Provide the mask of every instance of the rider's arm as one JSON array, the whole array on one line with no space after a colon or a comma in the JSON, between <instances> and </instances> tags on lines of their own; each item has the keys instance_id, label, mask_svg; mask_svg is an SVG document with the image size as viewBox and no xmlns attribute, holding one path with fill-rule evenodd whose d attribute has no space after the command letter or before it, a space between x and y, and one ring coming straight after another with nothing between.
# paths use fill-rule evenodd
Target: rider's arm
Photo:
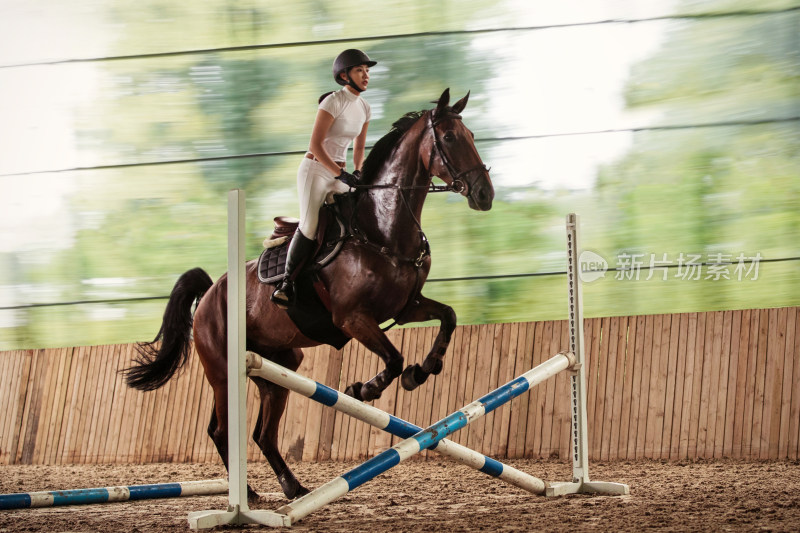
<instances>
[{"instance_id":1,"label":"rider's arm","mask_svg":"<svg viewBox=\"0 0 800 533\"><path fill-rule=\"evenodd\" d=\"M364 161L366 140L369 122L365 122L359 135L354 140L353 162L354 166L354 170L361 170Z\"/></svg>"},{"instance_id":2,"label":"rider's arm","mask_svg":"<svg viewBox=\"0 0 800 533\"><path fill-rule=\"evenodd\" d=\"M319 109L316 116L312 132L309 150L314 156L314 157L334 174L338 176L341 170L338 165L334 162L324 148L322 144L334 121L334 116L325 110Z\"/></svg>"}]
</instances>

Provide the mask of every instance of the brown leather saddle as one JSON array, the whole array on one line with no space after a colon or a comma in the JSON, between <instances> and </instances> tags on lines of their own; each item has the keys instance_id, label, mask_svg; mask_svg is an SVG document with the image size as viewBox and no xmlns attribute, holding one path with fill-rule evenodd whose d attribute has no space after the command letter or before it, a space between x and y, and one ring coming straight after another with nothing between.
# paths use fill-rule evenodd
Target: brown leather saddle
<instances>
[{"instance_id":1,"label":"brown leather saddle","mask_svg":"<svg viewBox=\"0 0 800 533\"><path fill-rule=\"evenodd\" d=\"M274 229L269 238L264 241L265 248L258 259L258 276L261 283L272 284L282 281L285 271L285 264L289 245L299 223L298 219L289 217L279 216L274 219ZM333 207L326 205L320 210L320 220L317 235L317 249L313 256L313 261L305 266L304 270L318 270L331 262L339 252L347 236L347 230L344 223L336 213Z\"/></svg>"}]
</instances>

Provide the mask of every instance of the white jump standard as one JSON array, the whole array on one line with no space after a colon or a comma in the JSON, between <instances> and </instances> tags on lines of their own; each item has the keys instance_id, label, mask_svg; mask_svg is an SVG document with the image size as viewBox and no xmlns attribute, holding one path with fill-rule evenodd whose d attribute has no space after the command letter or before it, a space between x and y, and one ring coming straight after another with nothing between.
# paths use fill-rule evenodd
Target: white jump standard
<instances>
[{"instance_id":1,"label":"white jump standard","mask_svg":"<svg viewBox=\"0 0 800 533\"><path fill-rule=\"evenodd\" d=\"M191 529L209 528L220 525L254 523L277 527L290 526L304 517L426 448L431 448L531 492L551 496L571 493L590 492L617 495L630 493L625 484L590 481L588 470L586 398L586 380L583 367L583 336L582 297L578 269L578 216L571 213L567 219L570 352L558 354L512 381L455 412L424 430L369 405L360 403L333 390L252 354L245 356L244 319L244 193L234 189L229 195L228 369L229 471L229 506L227 511L202 511L188 514ZM245 410L245 381L248 373L260 376L392 433L408 438L310 493L274 511L249 510L246 499ZM445 439L448 435L506 403L548 378L568 369L572 371L571 381L573 465L573 481L549 484Z\"/></svg>"}]
</instances>

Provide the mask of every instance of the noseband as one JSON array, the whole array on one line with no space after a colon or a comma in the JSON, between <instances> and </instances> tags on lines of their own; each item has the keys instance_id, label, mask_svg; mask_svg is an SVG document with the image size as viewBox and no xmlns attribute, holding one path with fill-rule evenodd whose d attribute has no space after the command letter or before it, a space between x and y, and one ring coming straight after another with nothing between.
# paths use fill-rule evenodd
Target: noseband
<instances>
[{"instance_id":1,"label":"noseband","mask_svg":"<svg viewBox=\"0 0 800 533\"><path fill-rule=\"evenodd\" d=\"M440 118L433 119L434 111L431 111L428 115L428 124L431 130L433 138L433 147L430 153L427 169L430 176L434 157L438 155L452 179L452 185L442 188L434 188L430 191L437 192L441 190L450 191L457 193L462 193L469 198L471 193L468 182L463 177L478 169L488 172L489 170L484 164L480 163L462 172L458 172L453 165L444 150L435 126L447 119L452 119L461 120L461 116L456 113L449 113Z\"/></svg>"}]
</instances>

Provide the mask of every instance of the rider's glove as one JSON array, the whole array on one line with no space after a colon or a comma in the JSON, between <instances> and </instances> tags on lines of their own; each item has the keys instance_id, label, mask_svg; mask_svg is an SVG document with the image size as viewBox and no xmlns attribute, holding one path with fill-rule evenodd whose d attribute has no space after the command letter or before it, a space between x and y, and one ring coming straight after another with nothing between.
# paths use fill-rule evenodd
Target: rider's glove
<instances>
[{"instance_id":1,"label":"rider's glove","mask_svg":"<svg viewBox=\"0 0 800 533\"><path fill-rule=\"evenodd\" d=\"M337 178L338 179L350 187L354 187L358 183L358 179L355 175L350 173L343 169L340 174Z\"/></svg>"}]
</instances>

